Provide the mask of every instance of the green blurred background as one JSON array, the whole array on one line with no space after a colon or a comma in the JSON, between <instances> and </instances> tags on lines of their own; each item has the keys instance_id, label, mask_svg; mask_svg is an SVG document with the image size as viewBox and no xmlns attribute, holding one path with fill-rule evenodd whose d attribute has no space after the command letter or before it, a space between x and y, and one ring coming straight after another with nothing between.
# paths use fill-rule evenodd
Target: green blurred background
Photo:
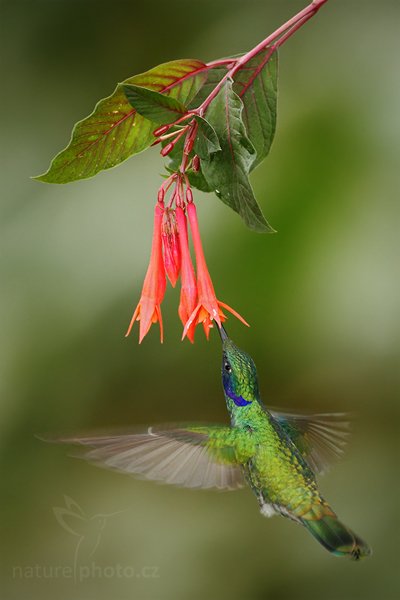
<instances>
[{"instance_id":1,"label":"green blurred background","mask_svg":"<svg viewBox=\"0 0 400 600\"><path fill-rule=\"evenodd\" d=\"M182 599L255 600L263 599L388 600L398 598L398 490L399 352L398 202L399 176L399 3L395 1L333 0L281 50L278 125L270 157L251 177L265 214L279 233L264 237L246 230L239 218L213 196L197 195L203 239L217 294L251 321L250 331L230 317L227 328L236 342L255 356L265 402L284 408L351 411L356 414L355 431L345 459L321 481L322 490L342 518L373 545L374 556L359 565L328 555L304 530L283 519L263 520L251 492L215 493L169 488L100 470L69 457L67 449L42 443L34 435L187 420L218 422L227 421L220 381L220 343L214 334L208 344L198 330L195 346L180 342L181 328L177 315L179 291L169 289L163 305L166 339L161 347L156 326L139 348L136 331L128 341L123 336L139 294L149 255L153 205L163 166L155 148L96 178L64 186L49 186L28 179L46 169L50 158L66 144L73 123L87 115L98 99L111 93L116 82L165 61L185 57L209 60L248 49L306 4L300 0L201 0L194 2L155 0L151 3L71 0L35 1L3 0L1 10L3 73L1 220L2 333L1 342L2 543L4 550L3 599L178 600ZM79 538L58 523L52 508L65 506L64 495L73 499L87 515L69 523L74 532L81 527L87 544L99 542L91 558L82 548L77 563L101 568L77 582L54 567L72 567ZM94 515L124 511L107 519L99 539ZM116 565L126 570L118 576Z\"/></svg>"}]
</instances>

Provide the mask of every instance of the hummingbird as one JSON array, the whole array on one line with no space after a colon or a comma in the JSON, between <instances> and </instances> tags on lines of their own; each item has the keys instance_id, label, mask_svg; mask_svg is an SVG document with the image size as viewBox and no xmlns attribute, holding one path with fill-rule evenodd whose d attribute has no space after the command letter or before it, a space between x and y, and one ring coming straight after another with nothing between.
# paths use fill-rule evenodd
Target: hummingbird
<instances>
[{"instance_id":1,"label":"hummingbird","mask_svg":"<svg viewBox=\"0 0 400 600\"><path fill-rule=\"evenodd\" d=\"M357 560L371 554L371 548L350 529L340 522L335 512L319 491L316 475L326 471L331 461L341 455L349 433L345 413L290 414L268 409L261 400L255 363L251 357L235 345L222 326L219 330L222 341L222 382L225 399L230 418L230 425L192 425L153 427L142 433L66 438L57 441L77 444L89 447L83 457L94 464L139 477L189 488L232 490L248 486L256 497L261 514L266 517L281 515L305 527L322 546L334 555L347 557Z\"/></svg>"}]
</instances>

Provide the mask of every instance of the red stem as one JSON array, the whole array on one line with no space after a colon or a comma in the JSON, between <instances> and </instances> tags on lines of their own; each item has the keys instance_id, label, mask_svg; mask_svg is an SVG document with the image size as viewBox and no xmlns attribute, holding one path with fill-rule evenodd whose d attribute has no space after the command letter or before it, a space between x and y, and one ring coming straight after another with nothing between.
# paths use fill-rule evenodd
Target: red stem
<instances>
[{"instance_id":1,"label":"red stem","mask_svg":"<svg viewBox=\"0 0 400 600\"><path fill-rule=\"evenodd\" d=\"M210 68L216 67L220 66L233 65L235 64L237 59L232 58L228 58L226 59L218 59L207 63L207 67Z\"/></svg>"},{"instance_id":2,"label":"red stem","mask_svg":"<svg viewBox=\"0 0 400 600\"><path fill-rule=\"evenodd\" d=\"M271 48L271 52L269 56L280 46L290 38L295 32L318 12L318 10L329 0L312 0L314 1L290 19L251 50L238 59L234 60L234 64L216 86L211 93L197 109L199 116L203 115L212 101L220 91L227 79L231 78L246 64L275 41L275 43ZM207 66L213 66L225 64L230 61L215 61Z\"/></svg>"},{"instance_id":3,"label":"red stem","mask_svg":"<svg viewBox=\"0 0 400 600\"><path fill-rule=\"evenodd\" d=\"M269 51L266 55L263 61L262 66L266 64L273 53L282 45L299 29L310 19L311 19L328 0L313 0L311 3L281 26L251 50L239 58L235 59L231 58L215 60L207 64L208 69L220 66L227 66L228 69L226 73L209 95L198 108L189 111L174 123L170 124L169 127L176 125L189 118L195 115L203 116L212 101L217 95L227 80L231 78L245 65L260 53L269 47ZM194 138L196 129L194 127L195 121L191 121L174 141L174 143L180 138L185 129L187 130L185 145L188 144L192 137ZM188 162L188 153L184 151L180 168L180 173L185 174ZM172 196L172 202L176 192Z\"/></svg>"},{"instance_id":4,"label":"red stem","mask_svg":"<svg viewBox=\"0 0 400 600\"><path fill-rule=\"evenodd\" d=\"M257 54L263 50L277 38L283 34L289 29L291 30L291 35L296 29L292 28L301 21L301 25L313 17L327 0L312 0L314 1L302 10L271 34L264 40L247 53L237 60L237 65L234 67L235 71L257 55ZM290 36L287 36L287 40Z\"/></svg>"}]
</instances>

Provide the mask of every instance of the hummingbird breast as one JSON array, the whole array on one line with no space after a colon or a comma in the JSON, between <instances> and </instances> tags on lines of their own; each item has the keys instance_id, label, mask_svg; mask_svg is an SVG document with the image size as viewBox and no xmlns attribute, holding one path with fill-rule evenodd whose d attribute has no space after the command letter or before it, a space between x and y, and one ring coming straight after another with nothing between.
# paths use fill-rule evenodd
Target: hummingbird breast
<instances>
[{"instance_id":1,"label":"hummingbird breast","mask_svg":"<svg viewBox=\"0 0 400 600\"><path fill-rule=\"evenodd\" d=\"M304 514L308 512L312 506L322 501L318 491L314 475L294 444L268 414L268 423L252 434L257 436L254 455L247 463L244 468L246 479L258 499L262 515L271 516L276 513L297 520Z\"/></svg>"}]
</instances>

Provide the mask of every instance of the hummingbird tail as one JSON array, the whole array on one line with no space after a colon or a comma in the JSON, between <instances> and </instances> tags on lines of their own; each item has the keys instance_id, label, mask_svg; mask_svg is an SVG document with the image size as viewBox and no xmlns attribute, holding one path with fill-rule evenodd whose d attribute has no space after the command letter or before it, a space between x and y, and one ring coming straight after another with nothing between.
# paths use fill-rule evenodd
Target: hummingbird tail
<instances>
[{"instance_id":1,"label":"hummingbird tail","mask_svg":"<svg viewBox=\"0 0 400 600\"><path fill-rule=\"evenodd\" d=\"M330 552L337 556L347 556L355 560L371 555L372 551L368 544L360 538L348 528L339 521L336 516L327 515L319 519L307 518L303 518L301 522L315 538Z\"/></svg>"}]
</instances>

